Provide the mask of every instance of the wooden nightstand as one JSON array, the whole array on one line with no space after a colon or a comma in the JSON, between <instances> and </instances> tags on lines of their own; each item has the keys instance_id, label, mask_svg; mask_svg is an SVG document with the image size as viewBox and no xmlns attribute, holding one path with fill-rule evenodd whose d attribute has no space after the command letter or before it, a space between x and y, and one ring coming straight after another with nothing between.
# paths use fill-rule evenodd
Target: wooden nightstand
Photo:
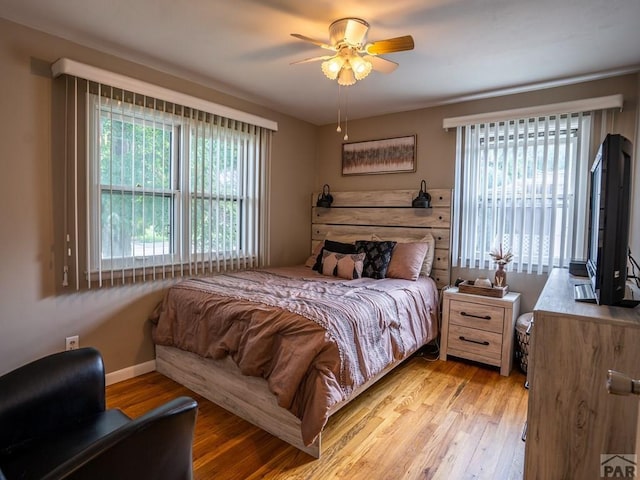
<instances>
[{"instance_id":1,"label":"wooden nightstand","mask_svg":"<svg viewBox=\"0 0 640 480\"><path fill-rule=\"evenodd\" d=\"M463 293L459 293L457 288L449 288L444 293L440 356L441 360L446 361L448 355L472 360L491 365L500 367L500 374L506 376L510 374L513 365L514 329L515 323L519 314L520 294L511 292L500 298L487 297Z\"/></svg>"}]
</instances>

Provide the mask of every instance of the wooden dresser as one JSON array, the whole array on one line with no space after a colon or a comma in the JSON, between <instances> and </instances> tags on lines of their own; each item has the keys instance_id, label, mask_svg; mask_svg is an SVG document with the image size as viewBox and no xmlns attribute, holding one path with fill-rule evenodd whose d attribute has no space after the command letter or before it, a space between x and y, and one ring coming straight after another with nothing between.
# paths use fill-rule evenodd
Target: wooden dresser
<instances>
[{"instance_id":1,"label":"wooden dresser","mask_svg":"<svg viewBox=\"0 0 640 480\"><path fill-rule=\"evenodd\" d=\"M551 274L534 309L534 322L530 343L528 377L530 383L525 454L525 480L582 479L600 479L601 454L635 454L637 450L637 436L639 404L638 397L609 395L606 389L606 378L608 369L617 370L634 378L640 378L640 307L630 309L575 302L573 297L574 283L585 283L586 278L570 277L567 270L555 269Z\"/></svg>"}]
</instances>

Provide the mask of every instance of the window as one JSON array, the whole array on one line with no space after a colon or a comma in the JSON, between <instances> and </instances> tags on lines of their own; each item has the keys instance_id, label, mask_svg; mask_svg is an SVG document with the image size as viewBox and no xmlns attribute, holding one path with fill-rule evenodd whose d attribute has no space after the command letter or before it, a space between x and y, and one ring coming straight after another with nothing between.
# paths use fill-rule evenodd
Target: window
<instances>
[{"instance_id":1,"label":"window","mask_svg":"<svg viewBox=\"0 0 640 480\"><path fill-rule=\"evenodd\" d=\"M76 288L91 287L242 269L265 265L267 252L266 192L271 130L175 102L98 82L66 75L61 78L65 95L64 107L65 235L66 249L63 284L75 284Z\"/></svg>"},{"instance_id":2,"label":"window","mask_svg":"<svg viewBox=\"0 0 640 480\"><path fill-rule=\"evenodd\" d=\"M454 229L453 264L473 268L491 268L492 262L488 252L500 245L514 254L513 268L522 271L542 273L555 266L567 266L571 258L584 256L583 248L587 225L586 217L589 162L589 134L591 130L591 116L587 114L566 114L540 117L515 119L459 126L456 166L455 222L460 228Z\"/></svg>"},{"instance_id":3,"label":"window","mask_svg":"<svg viewBox=\"0 0 640 480\"><path fill-rule=\"evenodd\" d=\"M153 111L141 107L135 108L129 104L91 95L91 119L89 133L91 152L89 162L91 173L90 189L91 193L90 214L95 220L90 231L93 247L90 257L92 271L120 269L169 264L179 251L178 231L179 207L181 203L181 192L188 190L179 184L180 153L178 149L183 129L180 119L167 114L154 115Z\"/></svg>"}]
</instances>

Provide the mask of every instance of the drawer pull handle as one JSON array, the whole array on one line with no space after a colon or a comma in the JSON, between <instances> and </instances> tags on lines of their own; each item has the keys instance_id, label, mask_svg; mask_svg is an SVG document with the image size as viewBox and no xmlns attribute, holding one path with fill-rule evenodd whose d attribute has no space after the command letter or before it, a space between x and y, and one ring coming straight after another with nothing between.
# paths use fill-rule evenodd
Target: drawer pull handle
<instances>
[{"instance_id":1,"label":"drawer pull handle","mask_svg":"<svg viewBox=\"0 0 640 480\"><path fill-rule=\"evenodd\" d=\"M462 311L460 316L464 316L476 318L486 320L491 320L491 316L489 315L480 316L476 315L470 314L464 311Z\"/></svg>"},{"instance_id":2,"label":"drawer pull handle","mask_svg":"<svg viewBox=\"0 0 640 480\"><path fill-rule=\"evenodd\" d=\"M468 339L463 336L459 336L459 338L460 340L472 343L474 343L487 346L490 344L488 341L480 341L476 340Z\"/></svg>"}]
</instances>

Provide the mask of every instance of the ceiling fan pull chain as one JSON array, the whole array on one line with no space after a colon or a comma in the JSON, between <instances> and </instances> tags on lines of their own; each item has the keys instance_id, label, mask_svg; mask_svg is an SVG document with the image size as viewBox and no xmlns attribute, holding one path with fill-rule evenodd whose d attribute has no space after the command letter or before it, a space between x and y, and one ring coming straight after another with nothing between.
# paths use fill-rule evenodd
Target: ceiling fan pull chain
<instances>
[{"instance_id":1,"label":"ceiling fan pull chain","mask_svg":"<svg viewBox=\"0 0 640 480\"><path fill-rule=\"evenodd\" d=\"M340 103L340 99L341 87L338 83L338 122L336 131L339 133L342 131L341 126L341 120Z\"/></svg>"},{"instance_id":2,"label":"ceiling fan pull chain","mask_svg":"<svg viewBox=\"0 0 640 480\"><path fill-rule=\"evenodd\" d=\"M344 140L347 141L349 137L348 136L348 89L345 95L345 131Z\"/></svg>"}]
</instances>

